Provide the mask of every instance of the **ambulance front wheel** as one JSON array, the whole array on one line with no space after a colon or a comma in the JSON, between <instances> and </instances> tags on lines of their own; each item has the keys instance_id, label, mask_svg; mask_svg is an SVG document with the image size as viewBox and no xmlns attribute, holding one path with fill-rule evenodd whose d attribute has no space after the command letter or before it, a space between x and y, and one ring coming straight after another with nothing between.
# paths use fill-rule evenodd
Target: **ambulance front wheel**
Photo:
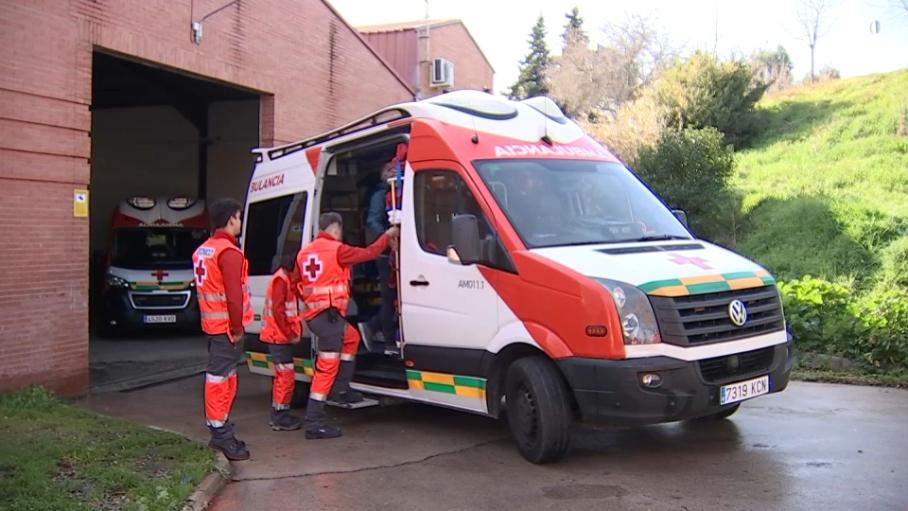
<instances>
[{"instance_id":1,"label":"ambulance front wheel","mask_svg":"<svg viewBox=\"0 0 908 511\"><path fill-rule=\"evenodd\" d=\"M572 419L571 402L569 392L558 370L552 362L542 357L529 357L517 360L509 367L506 383L506 406L508 423L519 452L529 461L535 463L545 463L561 459L568 452Z\"/></svg>"}]
</instances>

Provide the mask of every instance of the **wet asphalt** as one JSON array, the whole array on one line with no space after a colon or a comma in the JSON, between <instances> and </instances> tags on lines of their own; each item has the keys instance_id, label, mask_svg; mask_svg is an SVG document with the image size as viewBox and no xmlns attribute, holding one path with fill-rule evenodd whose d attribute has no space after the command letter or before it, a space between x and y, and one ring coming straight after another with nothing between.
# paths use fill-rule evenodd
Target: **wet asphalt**
<instances>
[{"instance_id":1,"label":"wet asphalt","mask_svg":"<svg viewBox=\"0 0 908 511\"><path fill-rule=\"evenodd\" d=\"M304 440L302 432L272 432L268 427L270 380L241 371L240 392L232 415L239 435L249 446L253 459L233 464L233 479L208 508L217 511L253 509L392 510L462 509L581 510L908 510L908 390L793 382L786 391L746 402L729 420L714 422L686 422L627 429L576 427L570 454L563 461L541 466L528 463L515 451L504 422L449 410L407 403L357 410L329 410L346 434L333 440ZM202 417L202 378L194 377L133 391L95 395L80 402L88 409L180 433L201 441L208 440Z\"/></svg>"}]
</instances>

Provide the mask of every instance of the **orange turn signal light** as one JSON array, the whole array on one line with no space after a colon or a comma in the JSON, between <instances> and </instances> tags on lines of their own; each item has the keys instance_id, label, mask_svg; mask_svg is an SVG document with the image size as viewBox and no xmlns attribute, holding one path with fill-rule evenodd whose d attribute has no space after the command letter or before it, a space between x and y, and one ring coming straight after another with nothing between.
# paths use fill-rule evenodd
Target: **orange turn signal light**
<instances>
[{"instance_id":1,"label":"orange turn signal light","mask_svg":"<svg viewBox=\"0 0 908 511\"><path fill-rule=\"evenodd\" d=\"M593 337L603 337L607 336L608 331L606 325L588 325L585 330L587 335Z\"/></svg>"}]
</instances>

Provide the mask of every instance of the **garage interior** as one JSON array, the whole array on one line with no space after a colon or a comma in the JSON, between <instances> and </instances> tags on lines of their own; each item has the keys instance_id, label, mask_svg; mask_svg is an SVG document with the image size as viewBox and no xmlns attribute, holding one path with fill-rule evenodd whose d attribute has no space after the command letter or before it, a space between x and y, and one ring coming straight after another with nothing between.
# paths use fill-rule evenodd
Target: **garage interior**
<instances>
[{"instance_id":1,"label":"garage interior","mask_svg":"<svg viewBox=\"0 0 908 511\"><path fill-rule=\"evenodd\" d=\"M152 64L97 51L93 53L92 74L90 210L90 385L93 393L141 385L142 381L190 374L204 367L206 344L201 334L167 328L141 329L128 332L110 332L104 327L105 316L101 292L103 288L111 214L118 202L134 196L159 197L185 196L202 199L230 197L243 201L254 162L250 150L260 144L260 95L255 92L204 79Z\"/></svg>"}]
</instances>

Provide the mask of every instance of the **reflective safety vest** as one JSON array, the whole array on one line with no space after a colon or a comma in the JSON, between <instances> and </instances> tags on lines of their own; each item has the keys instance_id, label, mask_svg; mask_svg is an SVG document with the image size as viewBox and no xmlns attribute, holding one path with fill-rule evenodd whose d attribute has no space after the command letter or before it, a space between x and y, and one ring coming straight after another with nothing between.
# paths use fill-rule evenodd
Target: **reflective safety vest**
<instances>
[{"instance_id":1,"label":"reflective safety vest","mask_svg":"<svg viewBox=\"0 0 908 511\"><path fill-rule=\"evenodd\" d=\"M273 314L274 298L274 287L277 282L283 281L288 295L283 304L290 332L295 339L301 332L301 323L298 311L297 299L288 274L283 268L279 268L270 281L265 296L265 303L262 316L263 320L263 327L260 334L260 339L264 342L279 344L289 343L290 339L279 327Z\"/></svg>"},{"instance_id":2,"label":"reflective safety vest","mask_svg":"<svg viewBox=\"0 0 908 511\"><path fill-rule=\"evenodd\" d=\"M229 314L223 276L217 262L220 255L226 251L235 250L242 255L240 249L229 240L222 238L210 238L197 248L193 255L193 264L195 281L200 313L202 330L208 335L220 335L229 333ZM243 303L242 325L246 326L254 320L248 287L248 263L243 256L242 281Z\"/></svg>"},{"instance_id":3,"label":"reflective safety vest","mask_svg":"<svg viewBox=\"0 0 908 511\"><path fill-rule=\"evenodd\" d=\"M346 315L350 293L349 284L351 277L350 268L341 266L337 261L338 252L343 243L336 240L322 238L318 238L301 249L297 257L297 267L301 275L300 281L298 285L299 295L303 302L302 317L308 321L322 312L332 307L337 308L342 315Z\"/></svg>"}]
</instances>

